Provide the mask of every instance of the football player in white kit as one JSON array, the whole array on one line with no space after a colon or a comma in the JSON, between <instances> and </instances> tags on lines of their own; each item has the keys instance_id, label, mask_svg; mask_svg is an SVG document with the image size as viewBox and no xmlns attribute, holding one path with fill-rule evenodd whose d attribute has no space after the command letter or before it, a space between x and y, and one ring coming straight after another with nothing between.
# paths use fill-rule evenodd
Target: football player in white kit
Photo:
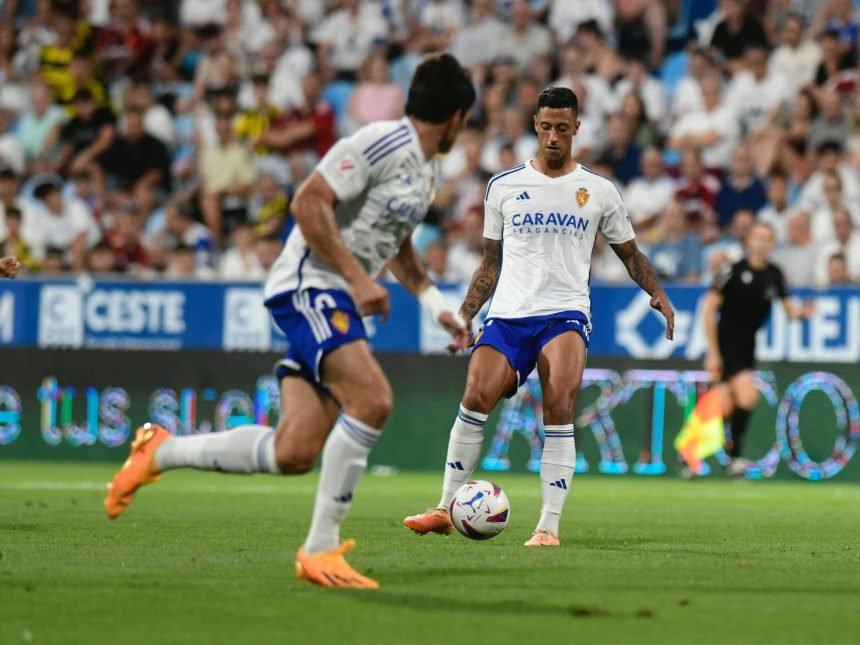
<instances>
[{"instance_id":1,"label":"football player in white kit","mask_svg":"<svg viewBox=\"0 0 860 645\"><path fill-rule=\"evenodd\" d=\"M488 314L471 356L465 393L450 435L441 501L425 513L405 518L404 525L418 533L450 533L453 529L448 510L456 490L468 481L480 455L486 418L502 396L512 396L537 365L543 395L544 448L541 461L542 507L537 528L525 546L558 546L559 520L575 465L573 413L584 369L591 327L589 285L591 255L598 232L604 235L633 278L651 297L651 306L666 317L668 339L673 338L674 312L648 259L638 250L629 218L615 184L572 160L571 141L579 126L577 97L568 88L552 87L541 92L533 122L539 138L539 157L493 176L485 192L484 259L474 275L459 313L469 324L492 295Z\"/></svg>"},{"instance_id":2,"label":"football player in white kit","mask_svg":"<svg viewBox=\"0 0 860 645\"><path fill-rule=\"evenodd\" d=\"M376 314L385 317L389 309L388 291L374 280L386 265L461 345L466 343L469 333L462 320L446 308L443 296L428 277L409 237L425 215L436 193L438 169L437 153L448 153L466 122L476 96L469 74L448 53L425 57L413 76L403 119L368 125L335 145L299 189L291 207L297 224L271 271L265 289L266 305L291 344L277 371L280 380L281 416L277 429L252 424L209 435L174 437L166 430L150 423L138 429L129 459L111 483L105 506L111 518L125 511L138 487L157 480L164 471L181 467L247 473L299 474L309 472L322 452L320 480L309 535L295 557L298 577L328 587L377 588L377 582L356 572L342 556L355 545L351 539L340 543L340 529L371 451L392 409L392 389L370 350L361 317Z\"/></svg>"}]
</instances>

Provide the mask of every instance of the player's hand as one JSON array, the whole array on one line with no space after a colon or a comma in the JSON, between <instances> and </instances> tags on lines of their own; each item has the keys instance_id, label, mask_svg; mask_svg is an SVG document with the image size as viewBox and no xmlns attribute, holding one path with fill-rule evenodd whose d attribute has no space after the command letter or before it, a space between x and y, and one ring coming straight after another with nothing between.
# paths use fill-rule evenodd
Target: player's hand
<instances>
[{"instance_id":1,"label":"player's hand","mask_svg":"<svg viewBox=\"0 0 860 645\"><path fill-rule=\"evenodd\" d=\"M666 338L673 341L674 333L674 311L670 303L667 294L661 290L654 293L650 302L650 306L661 313L666 320L667 327Z\"/></svg>"},{"instance_id":2,"label":"player's hand","mask_svg":"<svg viewBox=\"0 0 860 645\"><path fill-rule=\"evenodd\" d=\"M11 278L15 278L20 268L20 263L13 255L0 259L0 276Z\"/></svg>"},{"instance_id":3,"label":"player's hand","mask_svg":"<svg viewBox=\"0 0 860 645\"><path fill-rule=\"evenodd\" d=\"M379 315L383 324L387 321L390 311L390 304L389 295L387 289L366 275L363 279L351 285L353 297L362 316Z\"/></svg>"},{"instance_id":4,"label":"player's hand","mask_svg":"<svg viewBox=\"0 0 860 645\"><path fill-rule=\"evenodd\" d=\"M710 373L711 377L715 382L721 379L723 368L723 360L719 353L708 352L705 359L704 368Z\"/></svg>"},{"instance_id":5,"label":"player's hand","mask_svg":"<svg viewBox=\"0 0 860 645\"><path fill-rule=\"evenodd\" d=\"M447 347L448 353L455 354L460 351L465 351L471 344L471 320L464 318L462 314L458 315L450 311L445 311L440 314L438 322L444 328L451 334L453 340Z\"/></svg>"}]
</instances>

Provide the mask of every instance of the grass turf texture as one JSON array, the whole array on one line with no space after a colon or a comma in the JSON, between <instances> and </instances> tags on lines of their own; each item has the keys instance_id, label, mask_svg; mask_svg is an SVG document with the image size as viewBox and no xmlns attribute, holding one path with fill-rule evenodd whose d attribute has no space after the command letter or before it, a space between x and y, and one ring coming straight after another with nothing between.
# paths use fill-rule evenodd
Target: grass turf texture
<instances>
[{"instance_id":1,"label":"grass turf texture","mask_svg":"<svg viewBox=\"0 0 860 645\"><path fill-rule=\"evenodd\" d=\"M7 462L0 468L0 643L179 643L183 642L374 643L643 642L666 643L856 643L860 629L860 545L860 486L828 483L705 481L636 478L578 477L573 484L562 526L562 549L524 549L540 507L537 476L492 474L511 498L512 516L508 528L496 539L475 543L457 535L417 537L399 525L402 518L437 500L438 474L403 474L386 478L368 476L362 483L343 534L360 540L350 562L382 583L380 591L340 591L309 587L294 580L293 557L309 522L315 478L242 477L185 471L168 473L162 482L144 489L124 516L111 523L101 511L102 487L113 472L113 466Z\"/></svg>"}]
</instances>

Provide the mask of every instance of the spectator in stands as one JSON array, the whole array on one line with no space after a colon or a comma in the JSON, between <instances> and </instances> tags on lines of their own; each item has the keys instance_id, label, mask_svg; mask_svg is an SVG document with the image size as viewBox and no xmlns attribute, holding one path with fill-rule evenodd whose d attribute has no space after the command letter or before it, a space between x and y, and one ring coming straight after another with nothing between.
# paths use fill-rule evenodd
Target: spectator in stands
<instances>
[{"instance_id":1,"label":"spectator in stands","mask_svg":"<svg viewBox=\"0 0 860 645\"><path fill-rule=\"evenodd\" d=\"M841 46L838 32L824 32L819 39L822 59L817 68L814 79L815 85L821 88L836 83L840 73L854 68L856 55L851 51L845 51Z\"/></svg>"},{"instance_id":2,"label":"spectator in stands","mask_svg":"<svg viewBox=\"0 0 860 645\"><path fill-rule=\"evenodd\" d=\"M684 210L678 202L672 200L664 210L660 218L660 240L653 246L648 254L655 269L662 280L692 283L698 281L702 262L701 247L695 234L688 232Z\"/></svg>"},{"instance_id":3,"label":"spectator in stands","mask_svg":"<svg viewBox=\"0 0 860 645\"><path fill-rule=\"evenodd\" d=\"M83 50L75 52L68 67L68 77L64 83L55 90L56 99L59 105L65 106L69 115L74 116L78 110L74 104L74 98L78 91L86 89L90 92L97 107L101 108L109 107L109 99L107 90L100 77L96 74L89 51Z\"/></svg>"},{"instance_id":4,"label":"spectator in stands","mask_svg":"<svg viewBox=\"0 0 860 645\"><path fill-rule=\"evenodd\" d=\"M437 283L442 282L449 282L453 283L460 282L471 279L471 276L466 277L460 275L449 266L448 259L448 251L447 246L444 241L439 240L428 244L424 252L423 259L429 275L432 280Z\"/></svg>"},{"instance_id":5,"label":"spectator in stands","mask_svg":"<svg viewBox=\"0 0 860 645\"><path fill-rule=\"evenodd\" d=\"M817 15L810 29L814 33L825 33L832 34L838 40L840 52L849 52L856 46L860 25L855 17L855 7L851 0L831 0L823 5Z\"/></svg>"},{"instance_id":6,"label":"spectator in stands","mask_svg":"<svg viewBox=\"0 0 860 645\"><path fill-rule=\"evenodd\" d=\"M628 122L631 126L633 134L633 140L641 149L657 145L661 138L659 125L649 120L642 99L638 93L631 91L622 100L619 112Z\"/></svg>"},{"instance_id":7,"label":"spectator in stands","mask_svg":"<svg viewBox=\"0 0 860 645\"><path fill-rule=\"evenodd\" d=\"M254 250L254 231L249 223L240 222L232 229L230 248L220 257L218 274L221 279L239 281L255 281L262 280L265 276L261 263Z\"/></svg>"},{"instance_id":8,"label":"spectator in stands","mask_svg":"<svg viewBox=\"0 0 860 645\"><path fill-rule=\"evenodd\" d=\"M66 254L63 249L48 247L45 252L45 256L42 265L43 272L49 275L61 273L66 271L70 268L66 259Z\"/></svg>"},{"instance_id":9,"label":"spectator in stands","mask_svg":"<svg viewBox=\"0 0 860 645\"><path fill-rule=\"evenodd\" d=\"M748 209L757 212L767 204L764 184L754 175L749 150L744 146L740 146L733 151L730 167L730 174L723 183L713 203L713 207L718 217L718 222L721 227L726 227L735 213L741 209Z\"/></svg>"},{"instance_id":10,"label":"spectator in stands","mask_svg":"<svg viewBox=\"0 0 860 645\"><path fill-rule=\"evenodd\" d=\"M698 230L705 221L716 221L713 205L720 188L720 182L714 175L705 172L697 151L690 149L682 153L680 167L681 174L676 188L675 197L681 204L687 216L687 225L692 230Z\"/></svg>"},{"instance_id":11,"label":"spectator in stands","mask_svg":"<svg viewBox=\"0 0 860 645\"><path fill-rule=\"evenodd\" d=\"M13 206L5 210L5 233L0 239L0 257L13 256L17 259L22 267L29 270L37 270L39 265L32 253L30 246L22 237L22 215L20 210Z\"/></svg>"},{"instance_id":12,"label":"spectator in stands","mask_svg":"<svg viewBox=\"0 0 860 645\"><path fill-rule=\"evenodd\" d=\"M215 240L220 242L225 232L237 221L244 221L248 218L246 201L252 189L256 174L253 159L250 154L234 137L231 115L221 113L216 116L217 143L203 150L200 161L200 172L202 187L200 205L204 221L212 232Z\"/></svg>"},{"instance_id":13,"label":"spectator in stands","mask_svg":"<svg viewBox=\"0 0 860 645\"><path fill-rule=\"evenodd\" d=\"M469 16L464 26L457 31L450 46L450 52L466 67L488 64L498 53L504 42L502 36L504 25L496 15L494 4L495 0L473 0L470 4Z\"/></svg>"},{"instance_id":14,"label":"spectator in stands","mask_svg":"<svg viewBox=\"0 0 860 645\"><path fill-rule=\"evenodd\" d=\"M214 267L215 248L214 237L210 229L193 219L189 206L172 203L165 206L165 233L175 238L175 244L169 245L174 247L182 245L192 249L196 265L203 267Z\"/></svg>"},{"instance_id":15,"label":"spectator in stands","mask_svg":"<svg viewBox=\"0 0 860 645\"><path fill-rule=\"evenodd\" d=\"M133 83L130 93L129 106L143 111L144 126L146 133L156 138L170 150L177 142L173 116L166 106L156 100L148 81L139 80Z\"/></svg>"},{"instance_id":16,"label":"spectator in stands","mask_svg":"<svg viewBox=\"0 0 860 645\"><path fill-rule=\"evenodd\" d=\"M17 173L23 173L25 168L25 152L18 137L9 130L13 120L13 116L9 110L0 107L0 164L8 165Z\"/></svg>"},{"instance_id":17,"label":"spectator in stands","mask_svg":"<svg viewBox=\"0 0 860 645\"><path fill-rule=\"evenodd\" d=\"M581 24L588 21L594 21L605 34L613 31L615 15L615 3L598 0L558 0L551 5L548 20L548 24L555 34L557 42L569 42Z\"/></svg>"},{"instance_id":18,"label":"spectator in stands","mask_svg":"<svg viewBox=\"0 0 860 645\"><path fill-rule=\"evenodd\" d=\"M166 275L169 278L177 280L207 280L216 277L215 271L211 267L204 265L200 265L196 260L197 255L192 247L184 244L180 244L170 251Z\"/></svg>"},{"instance_id":19,"label":"spectator in stands","mask_svg":"<svg viewBox=\"0 0 860 645\"><path fill-rule=\"evenodd\" d=\"M598 158L598 163L612 169L613 176L622 184L626 185L638 176L640 171L640 164L641 148L633 141L631 124L620 114L615 114L608 119L606 127L607 135L607 146Z\"/></svg>"},{"instance_id":20,"label":"spectator in stands","mask_svg":"<svg viewBox=\"0 0 860 645\"><path fill-rule=\"evenodd\" d=\"M834 287L847 286L855 282L849 274L847 266L846 257L841 253L835 253L829 257L827 264L827 287Z\"/></svg>"},{"instance_id":21,"label":"spectator in stands","mask_svg":"<svg viewBox=\"0 0 860 645\"><path fill-rule=\"evenodd\" d=\"M677 122L671 132L669 147L680 151L693 150L700 152L703 165L710 170L721 170L728 166L732 151L738 143L740 134L736 117L731 108L723 99L720 77L715 74L709 74L702 79L701 84L703 107L701 111L688 113ZM732 3L739 0L727 0Z\"/></svg>"},{"instance_id":22,"label":"spectator in stands","mask_svg":"<svg viewBox=\"0 0 860 645\"><path fill-rule=\"evenodd\" d=\"M171 187L170 176L170 159L166 146L159 140L146 132L144 122L144 112L141 108L133 107L125 112L125 134L117 139L108 154L107 175L116 179L118 186L130 191L137 203L141 214L145 216L152 212L155 204L164 200L169 193Z\"/></svg>"},{"instance_id":23,"label":"spectator in stands","mask_svg":"<svg viewBox=\"0 0 860 645\"><path fill-rule=\"evenodd\" d=\"M279 237L275 235L270 235L256 238L254 249L263 271L267 274L270 270L279 256L283 246Z\"/></svg>"},{"instance_id":24,"label":"spectator in stands","mask_svg":"<svg viewBox=\"0 0 860 645\"><path fill-rule=\"evenodd\" d=\"M434 202L434 206L445 211L446 219L449 223L459 224L467 212L474 206L483 202L481 157L484 141L481 133L477 128L467 127L461 135L453 151L443 159L441 168L442 180ZM515 155L512 144L505 144L499 150L499 167L506 169L516 165Z\"/></svg>"},{"instance_id":25,"label":"spectator in stands","mask_svg":"<svg viewBox=\"0 0 860 645\"><path fill-rule=\"evenodd\" d=\"M747 48L744 56L745 68L735 73L727 92L726 100L737 116L742 132L746 135L756 135L775 120L783 107L789 103L794 92L790 81L779 72L768 69L768 54L764 45L752 45Z\"/></svg>"},{"instance_id":26,"label":"spectator in stands","mask_svg":"<svg viewBox=\"0 0 860 645\"><path fill-rule=\"evenodd\" d=\"M675 183L665 171L661 154L657 148L652 147L644 150L640 158L641 176L634 179L629 183L624 193L624 202L627 207L633 226L640 238L646 241L653 239L653 229L660 215L674 197L675 191Z\"/></svg>"},{"instance_id":27,"label":"spectator in stands","mask_svg":"<svg viewBox=\"0 0 860 645\"><path fill-rule=\"evenodd\" d=\"M114 115L107 107L97 107L91 91L87 89L81 89L75 95L72 103L75 110L75 116L61 129L60 138L62 148L59 157L52 166L52 170L65 174L87 170L99 179L99 183L102 184L104 155L114 143L116 132Z\"/></svg>"},{"instance_id":28,"label":"spectator in stands","mask_svg":"<svg viewBox=\"0 0 860 645\"><path fill-rule=\"evenodd\" d=\"M38 81L33 84L30 95L31 108L22 114L17 126L17 135L22 145L28 170L32 172L40 172L48 170L51 157L55 152L55 147L59 140L60 130L66 119L66 115L62 108L53 104L50 89L45 83Z\"/></svg>"},{"instance_id":29,"label":"spectator in stands","mask_svg":"<svg viewBox=\"0 0 860 645\"><path fill-rule=\"evenodd\" d=\"M34 191L34 197L41 202L42 208L35 211L34 221L31 230L34 238L33 253L36 258L45 257L47 248L51 247L63 250L65 254L65 261L76 271L84 270L86 266L87 250L95 245L101 238L101 233L88 207L80 199L63 197L58 186L50 181L37 185Z\"/></svg>"},{"instance_id":30,"label":"spectator in stands","mask_svg":"<svg viewBox=\"0 0 860 645\"><path fill-rule=\"evenodd\" d=\"M600 119L616 110L616 99L608 82L599 76L586 71L584 58L579 48L574 45L567 45L562 52L561 61L561 76L552 84L573 89L580 101L580 120L587 114ZM577 86L583 86L586 95L582 98L576 90Z\"/></svg>"},{"instance_id":31,"label":"spectator in stands","mask_svg":"<svg viewBox=\"0 0 860 645\"><path fill-rule=\"evenodd\" d=\"M97 40L97 54L101 69L112 79L127 75L134 77L140 77L145 75L153 43L150 37L148 25L139 18L135 0L113 0L110 4L110 24L100 31Z\"/></svg>"},{"instance_id":32,"label":"spectator in stands","mask_svg":"<svg viewBox=\"0 0 860 645\"><path fill-rule=\"evenodd\" d=\"M706 76L715 72L715 67L706 49L696 47L690 52L689 61L685 75L677 82L670 112L673 123L688 114L701 112L704 105L701 90L701 81Z\"/></svg>"},{"instance_id":33,"label":"spectator in stands","mask_svg":"<svg viewBox=\"0 0 860 645\"><path fill-rule=\"evenodd\" d=\"M731 72L741 68L745 48L752 45L765 47L769 44L764 30L758 19L748 10L746 0L720 0L720 7L724 16L723 20L718 23L712 37L710 45L717 53Z\"/></svg>"},{"instance_id":34,"label":"spectator in stands","mask_svg":"<svg viewBox=\"0 0 860 645\"><path fill-rule=\"evenodd\" d=\"M142 218L135 212L133 203L117 204L113 212L114 223L113 228L105 233L105 238L113 252L114 258L114 270L132 275L139 276L150 266L149 254L143 244L142 239Z\"/></svg>"},{"instance_id":35,"label":"spectator in stands","mask_svg":"<svg viewBox=\"0 0 860 645\"><path fill-rule=\"evenodd\" d=\"M323 70L332 69L337 77L343 80L354 81L359 67L377 46L384 45L387 39L388 29L378 4L367 0L344 0L340 8L329 14L313 32L310 40L316 44L318 61Z\"/></svg>"},{"instance_id":36,"label":"spectator in stands","mask_svg":"<svg viewBox=\"0 0 860 645\"><path fill-rule=\"evenodd\" d=\"M255 236L262 237L273 235L279 235L284 229L288 216L289 199L274 175L262 173L258 176L255 190L252 200L251 210L253 222L253 231Z\"/></svg>"},{"instance_id":37,"label":"spectator in stands","mask_svg":"<svg viewBox=\"0 0 860 645\"><path fill-rule=\"evenodd\" d=\"M278 150L288 160L292 182L298 185L334 143L335 139L335 116L333 108L322 96L322 79L316 72L308 74L303 80L304 104L285 113L261 138L260 143Z\"/></svg>"},{"instance_id":38,"label":"spectator in stands","mask_svg":"<svg viewBox=\"0 0 860 645\"><path fill-rule=\"evenodd\" d=\"M844 145L848 140L851 130L851 125L849 117L844 111L841 96L835 92L822 92L819 96L820 113L812 124L808 136L808 146L812 149L816 149L822 144L829 141L840 142Z\"/></svg>"},{"instance_id":39,"label":"spectator in stands","mask_svg":"<svg viewBox=\"0 0 860 645\"><path fill-rule=\"evenodd\" d=\"M512 146L517 163L523 163L534 157L537 151L537 141L533 129L528 131L524 128L525 116L517 107L510 107L505 110L503 115L502 130L494 137L485 142L480 166L491 172L498 172L503 169L499 154L501 147L508 145Z\"/></svg>"},{"instance_id":40,"label":"spectator in stands","mask_svg":"<svg viewBox=\"0 0 860 645\"><path fill-rule=\"evenodd\" d=\"M702 254L702 283L711 284L714 278L725 265L735 263L744 257L744 242L747 234L752 228L756 221L754 212L747 209L740 209L733 216L727 231L715 241L708 243Z\"/></svg>"},{"instance_id":41,"label":"spectator in stands","mask_svg":"<svg viewBox=\"0 0 860 645\"><path fill-rule=\"evenodd\" d=\"M770 59L770 70L779 73L789 81L793 90L797 92L814 81L817 68L821 61L821 47L817 42L804 34L805 25L802 17L796 14L789 14L784 21L779 36L781 44L772 52Z\"/></svg>"},{"instance_id":42,"label":"spectator in stands","mask_svg":"<svg viewBox=\"0 0 860 645\"><path fill-rule=\"evenodd\" d=\"M460 276L471 276L480 265L483 251L483 211L481 207L476 206L466 214L462 221L462 235L448 247L448 261L450 270Z\"/></svg>"},{"instance_id":43,"label":"spectator in stands","mask_svg":"<svg viewBox=\"0 0 860 645\"><path fill-rule=\"evenodd\" d=\"M835 234L835 240L822 244L819 251L819 257L816 268L816 285L823 287L829 286L830 264L833 257L837 255L841 256L848 279L842 281L860 282L860 232L855 226L851 215L846 209L838 209L833 214L832 226Z\"/></svg>"},{"instance_id":44,"label":"spectator in stands","mask_svg":"<svg viewBox=\"0 0 860 645\"><path fill-rule=\"evenodd\" d=\"M835 214L843 209L852 218L855 223L860 223L860 211L856 203L845 199L842 182L837 172L831 171L824 176L823 184L824 202L812 211L811 227L813 240L818 244L834 241L836 234L833 226Z\"/></svg>"},{"instance_id":45,"label":"spectator in stands","mask_svg":"<svg viewBox=\"0 0 860 645\"><path fill-rule=\"evenodd\" d=\"M788 181L784 174L774 173L769 176L766 190L767 202L758 212L757 217L759 221L769 224L773 230L777 246L781 246L787 240L787 233L788 219L791 211L788 203L789 191Z\"/></svg>"},{"instance_id":46,"label":"spectator in stands","mask_svg":"<svg viewBox=\"0 0 860 645\"><path fill-rule=\"evenodd\" d=\"M250 146L259 157L264 157L270 153L270 148L261 142L263 136L282 115L281 109L269 103L269 77L264 74L259 74L252 77L254 101L254 106L241 112L234 120L234 129L238 140Z\"/></svg>"},{"instance_id":47,"label":"spectator in stands","mask_svg":"<svg viewBox=\"0 0 860 645\"><path fill-rule=\"evenodd\" d=\"M10 209L15 208L26 218L27 207L24 202L19 196L19 180L17 175L12 168L7 165L0 164L0 238L5 237L7 233L5 225L5 215ZM26 221L24 224L26 228Z\"/></svg>"},{"instance_id":48,"label":"spectator in stands","mask_svg":"<svg viewBox=\"0 0 860 645\"><path fill-rule=\"evenodd\" d=\"M549 29L533 21L531 8L526 0L514 0L508 11L508 18L509 24L505 25L501 37L505 52L512 56L516 62L521 73L525 72L531 68L536 59L545 58L549 55L552 44L552 38Z\"/></svg>"},{"instance_id":49,"label":"spectator in stands","mask_svg":"<svg viewBox=\"0 0 860 645\"><path fill-rule=\"evenodd\" d=\"M813 241L811 231L811 218L809 213L805 211L797 211L788 218L787 243L774 254L774 261L784 271L788 285L797 286L809 286L814 283L816 262L818 255L818 249Z\"/></svg>"},{"instance_id":50,"label":"spectator in stands","mask_svg":"<svg viewBox=\"0 0 860 645\"><path fill-rule=\"evenodd\" d=\"M90 272L96 274L108 274L116 271L114 251L106 240L101 240L90 249L87 256L87 267Z\"/></svg>"},{"instance_id":51,"label":"spectator in stands","mask_svg":"<svg viewBox=\"0 0 860 645\"><path fill-rule=\"evenodd\" d=\"M663 86L657 79L650 75L644 61L638 58L632 57L625 61L625 75L615 84L614 91L617 103L624 113L624 101L631 96L635 96L644 109L644 115L648 123L659 124L664 122L668 112L666 94Z\"/></svg>"},{"instance_id":52,"label":"spectator in stands","mask_svg":"<svg viewBox=\"0 0 860 645\"><path fill-rule=\"evenodd\" d=\"M425 49L444 50L464 22L463 4L457 0L430 0L419 5L417 16L417 36Z\"/></svg>"},{"instance_id":53,"label":"spectator in stands","mask_svg":"<svg viewBox=\"0 0 860 645\"><path fill-rule=\"evenodd\" d=\"M375 121L400 119L403 115L404 103L404 97L400 87L390 81L387 62L383 53L379 53L372 56L362 64L359 73L359 80L350 98L348 106L348 115L354 126L359 127Z\"/></svg>"}]
</instances>

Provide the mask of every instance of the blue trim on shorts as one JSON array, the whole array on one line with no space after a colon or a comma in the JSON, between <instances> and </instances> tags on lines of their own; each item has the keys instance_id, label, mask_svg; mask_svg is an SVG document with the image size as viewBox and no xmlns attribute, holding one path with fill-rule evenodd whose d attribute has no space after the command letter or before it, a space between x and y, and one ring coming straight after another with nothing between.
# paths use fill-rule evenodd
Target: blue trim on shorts
<instances>
[{"instance_id":1,"label":"blue trim on shorts","mask_svg":"<svg viewBox=\"0 0 860 645\"><path fill-rule=\"evenodd\" d=\"M587 350L591 331L591 322L587 315L581 311L569 310L547 315L518 318L491 318L486 320L475 343L475 348L485 345L495 349L504 355L517 377L517 385L509 392L504 395L509 398L515 394L518 387L524 383L536 365L538 356L545 345L558 336L569 331L576 331L583 340Z\"/></svg>"},{"instance_id":2,"label":"blue trim on shorts","mask_svg":"<svg viewBox=\"0 0 860 645\"><path fill-rule=\"evenodd\" d=\"M337 289L309 289L283 292L269 299L265 303L277 325L287 337L290 344L284 357L278 364L276 375L280 379L290 376L299 376L334 398L323 383L322 361L328 353L346 344L360 340L368 340L362 319L349 292Z\"/></svg>"}]
</instances>

